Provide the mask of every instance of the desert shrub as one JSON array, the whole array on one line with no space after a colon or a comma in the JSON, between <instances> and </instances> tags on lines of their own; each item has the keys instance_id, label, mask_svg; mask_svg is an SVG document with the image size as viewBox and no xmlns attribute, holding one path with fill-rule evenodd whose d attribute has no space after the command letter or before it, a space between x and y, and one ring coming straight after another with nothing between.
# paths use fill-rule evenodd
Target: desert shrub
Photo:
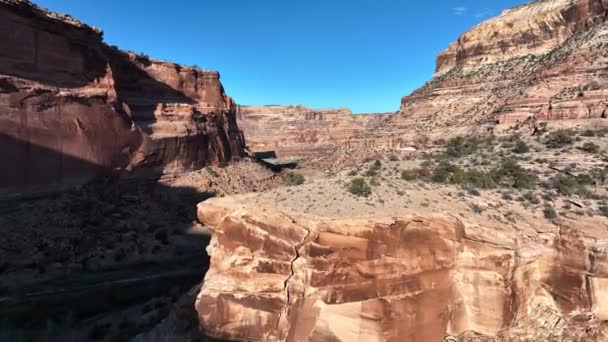
<instances>
[{"instance_id":1,"label":"desert shrub","mask_svg":"<svg viewBox=\"0 0 608 342\"><path fill-rule=\"evenodd\" d=\"M409 170L403 170L401 173L401 178L407 181L412 181L417 179L417 174L416 170L411 169Z\"/></svg>"},{"instance_id":2,"label":"desert shrub","mask_svg":"<svg viewBox=\"0 0 608 342\"><path fill-rule=\"evenodd\" d=\"M533 188L537 182L537 177L530 173L519 165L518 165L516 161L511 159L504 159L491 171L494 182L505 184L518 189L526 189Z\"/></svg>"},{"instance_id":3,"label":"desert shrub","mask_svg":"<svg viewBox=\"0 0 608 342\"><path fill-rule=\"evenodd\" d=\"M350 176L354 176L358 175L358 171L356 170L352 170L346 175Z\"/></svg>"},{"instance_id":4,"label":"desert shrub","mask_svg":"<svg viewBox=\"0 0 608 342\"><path fill-rule=\"evenodd\" d=\"M586 181L582 183L580 178L571 176L563 175L559 175L550 179L550 186L556 190L561 194L566 196L570 196L576 194L580 195L584 195L588 193L588 191L585 186Z\"/></svg>"},{"instance_id":5,"label":"desert shrub","mask_svg":"<svg viewBox=\"0 0 608 342\"><path fill-rule=\"evenodd\" d=\"M348 191L353 194L357 196L364 197L368 197L371 193L371 189L369 186L363 178L356 178L351 180L349 184Z\"/></svg>"},{"instance_id":6,"label":"desert shrub","mask_svg":"<svg viewBox=\"0 0 608 342\"><path fill-rule=\"evenodd\" d=\"M599 209L601 215L608 217L608 206L600 206Z\"/></svg>"},{"instance_id":7,"label":"desert shrub","mask_svg":"<svg viewBox=\"0 0 608 342\"><path fill-rule=\"evenodd\" d=\"M530 150L529 146L523 141L519 139L517 139L514 146L512 151L515 153L519 154L523 154L529 152Z\"/></svg>"},{"instance_id":8,"label":"desert shrub","mask_svg":"<svg viewBox=\"0 0 608 342\"><path fill-rule=\"evenodd\" d=\"M207 166L206 169L206 170L211 176L215 177L219 177L219 175L211 166Z\"/></svg>"},{"instance_id":9,"label":"desert shrub","mask_svg":"<svg viewBox=\"0 0 608 342\"><path fill-rule=\"evenodd\" d=\"M494 188L496 186L496 182L490 173L483 171L474 170L470 170L464 173L464 179L465 183L469 184L469 185L481 188L486 189Z\"/></svg>"},{"instance_id":10,"label":"desert shrub","mask_svg":"<svg viewBox=\"0 0 608 342\"><path fill-rule=\"evenodd\" d=\"M583 145L578 147L578 149L583 151L589 153L595 154L599 152L600 148L598 145L592 142L585 142Z\"/></svg>"},{"instance_id":11,"label":"desert shrub","mask_svg":"<svg viewBox=\"0 0 608 342\"><path fill-rule=\"evenodd\" d=\"M590 171L590 177L592 178L595 185L602 185L608 182L608 169L606 168L600 169L602 168L597 168Z\"/></svg>"},{"instance_id":12,"label":"desert shrub","mask_svg":"<svg viewBox=\"0 0 608 342\"><path fill-rule=\"evenodd\" d=\"M450 140L446 143L446 147L445 153L450 157L455 158L459 158L468 155L472 154L481 148L481 147L485 141L480 139L476 137L457 137Z\"/></svg>"},{"instance_id":13,"label":"desert shrub","mask_svg":"<svg viewBox=\"0 0 608 342\"><path fill-rule=\"evenodd\" d=\"M391 156L390 154L389 160L392 161L399 161L399 159L396 155L392 154Z\"/></svg>"},{"instance_id":14,"label":"desert shrub","mask_svg":"<svg viewBox=\"0 0 608 342\"><path fill-rule=\"evenodd\" d=\"M376 177L378 174L378 170L372 167L371 166L364 174L365 176L370 177Z\"/></svg>"},{"instance_id":15,"label":"desert shrub","mask_svg":"<svg viewBox=\"0 0 608 342\"><path fill-rule=\"evenodd\" d=\"M450 163L445 161L443 161L436 166L432 173L431 178L432 181L438 183L444 183L448 182L455 183L459 183L462 176L462 171L459 166Z\"/></svg>"},{"instance_id":16,"label":"desert shrub","mask_svg":"<svg viewBox=\"0 0 608 342\"><path fill-rule=\"evenodd\" d=\"M375 186L379 186L380 184L380 180L376 177L372 177L370 181L370 185Z\"/></svg>"},{"instance_id":17,"label":"desert shrub","mask_svg":"<svg viewBox=\"0 0 608 342\"><path fill-rule=\"evenodd\" d=\"M381 160L375 160L375 161L372 167L373 168L377 170L381 168L382 164L380 161Z\"/></svg>"},{"instance_id":18,"label":"desert shrub","mask_svg":"<svg viewBox=\"0 0 608 342\"><path fill-rule=\"evenodd\" d=\"M560 130L549 133L544 142L548 148L561 148L574 142L574 132L571 130Z\"/></svg>"},{"instance_id":19,"label":"desert shrub","mask_svg":"<svg viewBox=\"0 0 608 342\"><path fill-rule=\"evenodd\" d=\"M482 207L476 204L471 204L470 207L473 212L477 214L481 214L484 210Z\"/></svg>"},{"instance_id":20,"label":"desert shrub","mask_svg":"<svg viewBox=\"0 0 608 342\"><path fill-rule=\"evenodd\" d=\"M555 219L558 215L554 208L550 206L546 206L543 210L543 214L546 219L551 220Z\"/></svg>"},{"instance_id":21,"label":"desert shrub","mask_svg":"<svg viewBox=\"0 0 608 342\"><path fill-rule=\"evenodd\" d=\"M291 186L295 186L303 184L305 180L304 176L301 175L296 173L291 172L284 174L283 177L282 177L286 185Z\"/></svg>"},{"instance_id":22,"label":"desert shrub","mask_svg":"<svg viewBox=\"0 0 608 342\"><path fill-rule=\"evenodd\" d=\"M526 200L532 204L539 204L540 202L540 201L536 195L532 192L528 192L523 195L523 196Z\"/></svg>"}]
</instances>

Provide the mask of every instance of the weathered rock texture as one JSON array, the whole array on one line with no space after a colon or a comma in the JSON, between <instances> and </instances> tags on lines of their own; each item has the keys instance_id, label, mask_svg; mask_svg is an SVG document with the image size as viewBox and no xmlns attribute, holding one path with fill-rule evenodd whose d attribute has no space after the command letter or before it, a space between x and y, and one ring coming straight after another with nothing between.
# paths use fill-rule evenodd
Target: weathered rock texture
<instances>
[{"instance_id":1,"label":"weathered rock texture","mask_svg":"<svg viewBox=\"0 0 608 342\"><path fill-rule=\"evenodd\" d=\"M276 151L278 156L319 156L331 154L338 148L363 145L366 143L365 134L374 127L383 119L385 115L375 114L359 114L353 115L349 109L332 109L316 110L301 106L238 106L237 115L239 127L243 130L249 148L254 152L267 151Z\"/></svg>"},{"instance_id":2,"label":"weathered rock texture","mask_svg":"<svg viewBox=\"0 0 608 342\"><path fill-rule=\"evenodd\" d=\"M608 5L607 0L539 0L504 12L499 16L481 23L464 34L437 57L436 77L410 95L403 98L399 115L391 116L381 127L385 130L378 133L386 135L386 130L392 130L395 135L404 132L473 131L488 130L503 131L513 128L532 128L540 122L560 123L569 120L604 119L608 114L608 25L607 21Z\"/></svg>"},{"instance_id":3,"label":"weathered rock texture","mask_svg":"<svg viewBox=\"0 0 608 342\"><path fill-rule=\"evenodd\" d=\"M247 198L217 198L199 204L198 215L214 232L209 248L211 266L196 302L200 325L205 332L213 337L241 341L440 341L445 335L482 336L485 340L565 340L606 341L608 312L608 233L606 220L599 218L561 222L557 225L539 222L538 226L519 230L488 227L442 215L423 217L412 215L402 217L327 219L250 205Z\"/></svg>"},{"instance_id":4,"label":"weathered rock texture","mask_svg":"<svg viewBox=\"0 0 608 342\"><path fill-rule=\"evenodd\" d=\"M78 182L89 179L103 171L142 169L169 172L189 170L211 162L224 162L243 155L244 141L236 125L234 103L224 92L217 73L155 60L118 50L103 43L101 32L68 16L47 12L24 0L0 0L0 132L0 154L5 165L0 172L0 188L24 189L32 186Z\"/></svg>"}]
</instances>

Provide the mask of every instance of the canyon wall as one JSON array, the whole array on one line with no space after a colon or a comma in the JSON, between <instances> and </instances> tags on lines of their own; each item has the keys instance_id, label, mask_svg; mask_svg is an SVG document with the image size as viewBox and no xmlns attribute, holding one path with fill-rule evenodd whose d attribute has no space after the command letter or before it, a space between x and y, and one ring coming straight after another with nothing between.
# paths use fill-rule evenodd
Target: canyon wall
<instances>
[{"instance_id":1,"label":"canyon wall","mask_svg":"<svg viewBox=\"0 0 608 342\"><path fill-rule=\"evenodd\" d=\"M101 31L67 16L46 11L25 0L0 0L0 96L0 151L7 166L0 171L0 189L22 190L40 186L80 183L107 171L178 172L198 168L209 163L226 162L244 155L244 141L236 123L236 106L223 90L218 73L155 60L118 50L103 43Z\"/></svg>"},{"instance_id":2,"label":"canyon wall","mask_svg":"<svg viewBox=\"0 0 608 342\"><path fill-rule=\"evenodd\" d=\"M462 133L483 132L533 131L541 121L559 125L596 124L608 116L608 26L607 19L608 5L607 0L539 0L505 11L497 17L481 23L465 33L438 56L435 77L425 85L402 100L399 114L388 118L377 135L398 135L403 132L445 135L446 131Z\"/></svg>"},{"instance_id":3,"label":"canyon wall","mask_svg":"<svg viewBox=\"0 0 608 342\"><path fill-rule=\"evenodd\" d=\"M489 227L447 215L329 219L257 206L244 196L209 200L198 205L199 219L208 225L214 234L208 249L212 263L195 304L201 327L211 337L239 341L440 341L447 335L474 335L479 337L468 341L533 341L564 340L607 341L608 302L605 297L608 286L607 222L605 218L563 219L556 226L539 220L532 228L522 224L519 230L500 225Z\"/></svg>"},{"instance_id":4,"label":"canyon wall","mask_svg":"<svg viewBox=\"0 0 608 342\"><path fill-rule=\"evenodd\" d=\"M379 114L353 114L349 109L330 109L316 110L301 106L274 106L238 106L237 115L239 127L243 130L249 149L254 152L267 151L275 151L278 156L321 156L331 154L341 147L348 148L354 145L365 144L364 135L379 123L386 116Z\"/></svg>"}]
</instances>

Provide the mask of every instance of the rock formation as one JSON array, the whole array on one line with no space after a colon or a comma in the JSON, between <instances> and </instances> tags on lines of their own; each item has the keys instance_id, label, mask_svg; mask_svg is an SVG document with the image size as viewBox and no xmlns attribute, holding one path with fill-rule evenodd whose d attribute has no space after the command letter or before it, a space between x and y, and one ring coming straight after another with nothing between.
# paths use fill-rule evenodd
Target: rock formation
<instances>
[{"instance_id":1,"label":"rock formation","mask_svg":"<svg viewBox=\"0 0 608 342\"><path fill-rule=\"evenodd\" d=\"M0 0L0 97L0 149L5 166L0 173L0 188L22 189L40 186L81 182L109 170L176 172L197 168L211 162L225 162L243 155L244 142L236 123L234 102L224 92L218 73L150 59L145 56L124 52L103 43L101 31L67 16L46 11L24 0Z\"/></svg>"},{"instance_id":2,"label":"rock formation","mask_svg":"<svg viewBox=\"0 0 608 342\"><path fill-rule=\"evenodd\" d=\"M386 135L386 130L392 130L395 135L415 130L420 133L429 134L433 132L444 135L445 131L458 132L501 131L512 129L532 129L540 122L556 123L560 125L577 124L582 120L603 119L608 115L608 24L606 20L608 13L608 2L604 0L539 0L504 12L497 17L481 23L464 34L439 55L434 78L412 94L403 98L399 114L387 119L378 135Z\"/></svg>"},{"instance_id":3,"label":"rock formation","mask_svg":"<svg viewBox=\"0 0 608 342\"><path fill-rule=\"evenodd\" d=\"M278 156L320 156L332 154L339 147L348 148L365 144L367 140L363 138L367 132L378 124L384 116L377 114L359 114L353 115L349 109L332 109L316 110L301 106L239 106L237 112L237 120L247 139L247 145L253 152L268 151L275 151Z\"/></svg>"},{"instance_id":4,"label":"rock formation","mask_svg":"<svg viewBox=\"0 0 608 342\"><path fill-rule=\"evenodd\" d=\"M198 205L198 216L214 231L209 250L211 266L195 303L201 327L211 337L242 341L439 341L447 335L478 336L482 340L566 340L605 341L608 331L608 302L605 295L608 284L608 232L606 219L597 217L573 221L565 218L555 225L540 221L529 227L523 224L518 230L487 226L447 215L355 218L333 219L310 216L252 204L248 197L214 198Z\"/></svg>"}]
</instances>

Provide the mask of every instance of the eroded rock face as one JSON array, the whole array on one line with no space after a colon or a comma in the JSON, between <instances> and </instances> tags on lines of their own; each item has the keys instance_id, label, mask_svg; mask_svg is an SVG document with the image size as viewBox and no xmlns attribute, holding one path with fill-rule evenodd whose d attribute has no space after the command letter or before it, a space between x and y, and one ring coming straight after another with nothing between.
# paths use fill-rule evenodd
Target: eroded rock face
<instances>
[{"instance_id":1,"label":"eroded rock face","mask_svg":"<svg viewBox=\"0 0 608 342\"><path fill-rule=\"evenodd\" d=\"M608 310L604 296L608 282L608 237L606 221L598 218L573 222L562 222L557 226L540 223L535 232L494 229L442 215L423 217L413 215L390 218L327 219L248 205L248 197L211 199L198 205L198 217L212 228L213 236L208 252L211 256L211 266L196 302L201 328L211 337L245 341L439 341L447 335L477 336L482 340L547 340L575 335L588 341L606 341Z\"/></svg>"},{"instance_id":2,"label":"eroded rock face","mask_svg":"<svg viewBox=\"0 0 608 342\"><path fill-rule=\"evenodd\" d=\"M382 120L385 115L375 114L361 114L353 115L349 109L330 109L316 110L301 106L238 106L238 123L246 137L248 146L253 152L268 151L276 151L278 156L319 156L331 154L338 148L343 147L347 148L365 144L365 134Z\"/></svg>"},{"instance_id":3,"label":"eroded rock face","mask_svg":"<svg viewBox=\"0 0 608 342\"><path fill-rule=\"evenodd\" d=\"M541 122L569 124L592 119L601 122L608 114L608 48L608 26L607 22L608 4L605 0L545 0L532 2L504 12L499 16L481 23L464 34L438 57L435 77L420 89L402 99L400 113L387 119L378 135L414 131L430 134L436 131L466 133L485 131L532 130Z\"/></svg>"},{"instance_id":4,"label":"eroded rock face","mask_svg":"<svg viewBox=\"0 0 608 342\"><path fill-rule=\"evenodd\" d=\"M236 123L234 103L224 92L217 73L154 60L118 50L102 43L102 32L67 16L45 11L24 0L0 0L0 141L2 159L8 166L0 170L0 188L22 189L53 184L81 182L108 170L152 170L156 172L177 172L192 169L211 162L225 162L243 155L244 141Z\"/></svg>"}]
</instances>

